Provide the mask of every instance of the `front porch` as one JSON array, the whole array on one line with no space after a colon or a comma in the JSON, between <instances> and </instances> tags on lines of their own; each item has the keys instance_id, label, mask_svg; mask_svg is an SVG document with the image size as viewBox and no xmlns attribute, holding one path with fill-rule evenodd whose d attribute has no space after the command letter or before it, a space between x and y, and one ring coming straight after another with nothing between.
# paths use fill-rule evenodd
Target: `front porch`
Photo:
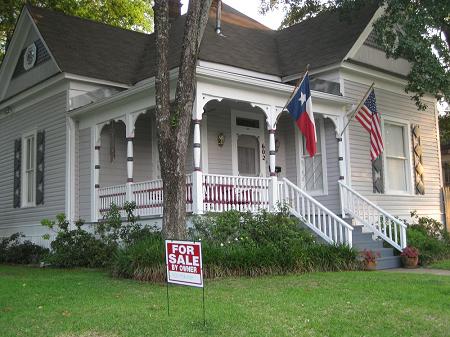
<instances>
[{"instance_id":1,"label":"front porch","mask_svg":"<svg viewBox=\"0 0 450 337\"><path fill-rule=\"evenodd\" d=\"M275 210L279 202L286 204L293 215L318 236L327 243L352 245L353 219L371 228L372 232L390 243L399 250L406 245L405 231L402 223L359 195L347 185L349 144L346 140L346 133L340 133L346 121L347 99L323 93L314 93L318 152L311 159L306 152L303 138L288 114L280 106L286 97L270 97L255 93L255 97L270 104L257 103L246 100L249 94L230 87L226 97L220 97L212 86L208 88L213 94L204 93L200 87L192 117L192 123L186 160L186 192L184 196L187 212L193 214L232 210L256 212L260 210ZM92 222L96 222L103 218L113 202L122 210L126 201L136 202L136 214L145 218L160 218L163 213L163 184L160 174L154 111L151 106L124 113L117 105L112 112L103 108L99 118L86 118L81 125L91 129L92 169L92 201L91 206Z\"/></svg>"}]
</instances>

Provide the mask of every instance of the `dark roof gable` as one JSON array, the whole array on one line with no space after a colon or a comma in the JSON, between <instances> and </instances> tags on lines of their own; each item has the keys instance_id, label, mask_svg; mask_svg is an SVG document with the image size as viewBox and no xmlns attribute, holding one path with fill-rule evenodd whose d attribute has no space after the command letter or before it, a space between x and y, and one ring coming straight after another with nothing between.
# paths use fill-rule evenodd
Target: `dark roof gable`
<instances>
[{"instance_id":1,"label":"dark roof gable","mask_svg":"<svg viewBox=\"0 0 450 337\"><path fill-rule=\"evenodd\" d=\"M280 31L273 31L247 16L224 4L222 14L222 35L217 35L214 30L215 24L215 15L211 14L201 45L199 59L273 75L284 76L300 73L307 63L316 68L340 62L352 47L375 13L376 7L366 7L357 13L351 22L341 20L336 12L328 12ZM40 8L26 6L62 71L85 76L127 84L132 84L155 75L155 44L154 35L134 32ZM169 62L171 68L179 65L185 16L181 16L171 27Z\"/></svg>"}]
</instances>

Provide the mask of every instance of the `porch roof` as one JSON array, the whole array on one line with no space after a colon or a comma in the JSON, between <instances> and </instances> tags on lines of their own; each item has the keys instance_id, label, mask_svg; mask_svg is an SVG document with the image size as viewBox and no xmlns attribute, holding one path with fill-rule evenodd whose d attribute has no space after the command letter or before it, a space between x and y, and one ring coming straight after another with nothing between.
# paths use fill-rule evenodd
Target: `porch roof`
<instances>
[{"instance_id":1,"label":"porch roof","mask_svg":"<svg viewBox=\"0 0 450 337\"><path fill-rule=\"evenodd\" d=\"M334 10L279 31L273 31L229 6L224 3L222 15L222 30L224 35L217 35L214 30L215 24L215 15L211 14L202 41L199 59L281 77L292 75L301 71L308 62L313 69L341 62L368 24L377 9L373 6L367 6L353 13L350 20L340 20L340 14ZM155 75L155 34L144 34L118 28L84 19L70 16L50 10L27 5L26 7L55 58L62 71L75 74L132 85ZM185 16L182 16L172 24L170 44L169 61L170 68L176 68L179 64Z\"/></svg>"}]
</instances>

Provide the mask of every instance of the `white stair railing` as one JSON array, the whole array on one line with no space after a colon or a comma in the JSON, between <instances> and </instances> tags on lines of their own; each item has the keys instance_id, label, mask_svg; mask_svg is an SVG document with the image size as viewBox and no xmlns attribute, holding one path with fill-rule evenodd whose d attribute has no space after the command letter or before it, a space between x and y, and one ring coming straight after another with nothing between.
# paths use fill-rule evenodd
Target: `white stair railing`
<instances>
[{"instance_id":1,"label":"white stair railing","mask_svg":"<svg viewBox=\"0 0 450 337\"><path fill-rule=\"evenodd\" d=\"M382 209L350 187L339 181L342 210L342 216L345 217L345 214L348 213L384 240L400 251L406 247L406 225L401 221Z\"/></svg>"},{"instance_id":2,"label":"white stair railing","mask_svg":"<svg viewBox=\"0 0 450 337\"><path fill-rule=\"evenodd\" d=\"M352 235L353 227L347 223L338 216L287 179L283 178L283 184L279 184L280 198L281 202L287 205L291 213L306 224L313 231L327 242L333 244L345 244L352 247Z\"/></svg>"}]
</instances>

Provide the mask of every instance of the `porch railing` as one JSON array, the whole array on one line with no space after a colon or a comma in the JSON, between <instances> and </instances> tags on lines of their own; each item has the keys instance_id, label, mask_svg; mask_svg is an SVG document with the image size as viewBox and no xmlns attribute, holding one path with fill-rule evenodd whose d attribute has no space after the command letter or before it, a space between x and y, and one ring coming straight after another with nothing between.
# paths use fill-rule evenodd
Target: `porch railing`
<instances>
[{"instance_id":1,"label":"porch railing","mask_svg":"<svg viewBox=\"0 0 450 337\"><path fill-rule=\"evenodd\" d=\"M143 216L159 216L163 214L163 183L161 179L156 180L133 183L130 186L131 190L129 191L130 201L134 201L136 204L136 215ZM125 184L115 186L100 188L98 192L99 208L99 218L103 217L110 208L111 204L114 203L118 207L121 212L122 216L126 216L123 208L127 199L127 190L128 186ZM192 175L186 175L186 212L192 212L193 195L192 194Z\"/></svg>"},{"instance_id":2,"label":"porch railing","mask_svg":"<svg viewBox=\"0 0 450 337\"><path fill-rule=\"evenodd\" d=\"M256 177L246 177L208 174L204 174L203 179L204 201L204 212L221 212L230 210L247 211L257 211L263 209L269 209L269 190L270 178Z\"/></svg>"},{"instance_id":3,"label":"porch railing","mask_svg":"<svg viewBox=\"0 0 450 337\"><path fill-rule=\"evenodd\" d=\"M292 214L304 222L304 224L327 242L338 244L346 244L351 247L352 245L352 235L353 227L348 224L334 213L328 209L286 178L283 178L283 184L279 184L279 197L281 202L287 204Z\"/></svg>"},{"instance_id":4,"label":"porch railing","mask_svg":"<svg viewBox=\"0 0 450 337\"><path fill-rule=\"evenodd\" d=\"M127 193L126 188L126 184L123 185L119 185L100 188L98 192L98 203L99 217L103 216L109 211L110 207L113 203L122 211L127 198L126 197Z\"/></svg>"},{"instance_id":5,"label":"porch railing","mask_svg":"<svg viewBox=\"0 0 450 337\"><path fill-rule=\"evenodd\" d=\"M161 179L156 180L134 183L132 185L132 191L133 199L136 204L136 215L143 216L159 215L163 213L163 183Z\"/></svg>"},{"instance_id":6,"label":"porch railing","mask_svg":"<svg viewBox=\"0 0 450 337\"><path fill-rule=\"evenodd\" d=\"M401 252L406 246L406 225L398 219L379 207L347 185L340 181L339 183L341 198L343 216L347 213L349 214L366 226L377 235Z\"/></svg>"}]
</instances>

